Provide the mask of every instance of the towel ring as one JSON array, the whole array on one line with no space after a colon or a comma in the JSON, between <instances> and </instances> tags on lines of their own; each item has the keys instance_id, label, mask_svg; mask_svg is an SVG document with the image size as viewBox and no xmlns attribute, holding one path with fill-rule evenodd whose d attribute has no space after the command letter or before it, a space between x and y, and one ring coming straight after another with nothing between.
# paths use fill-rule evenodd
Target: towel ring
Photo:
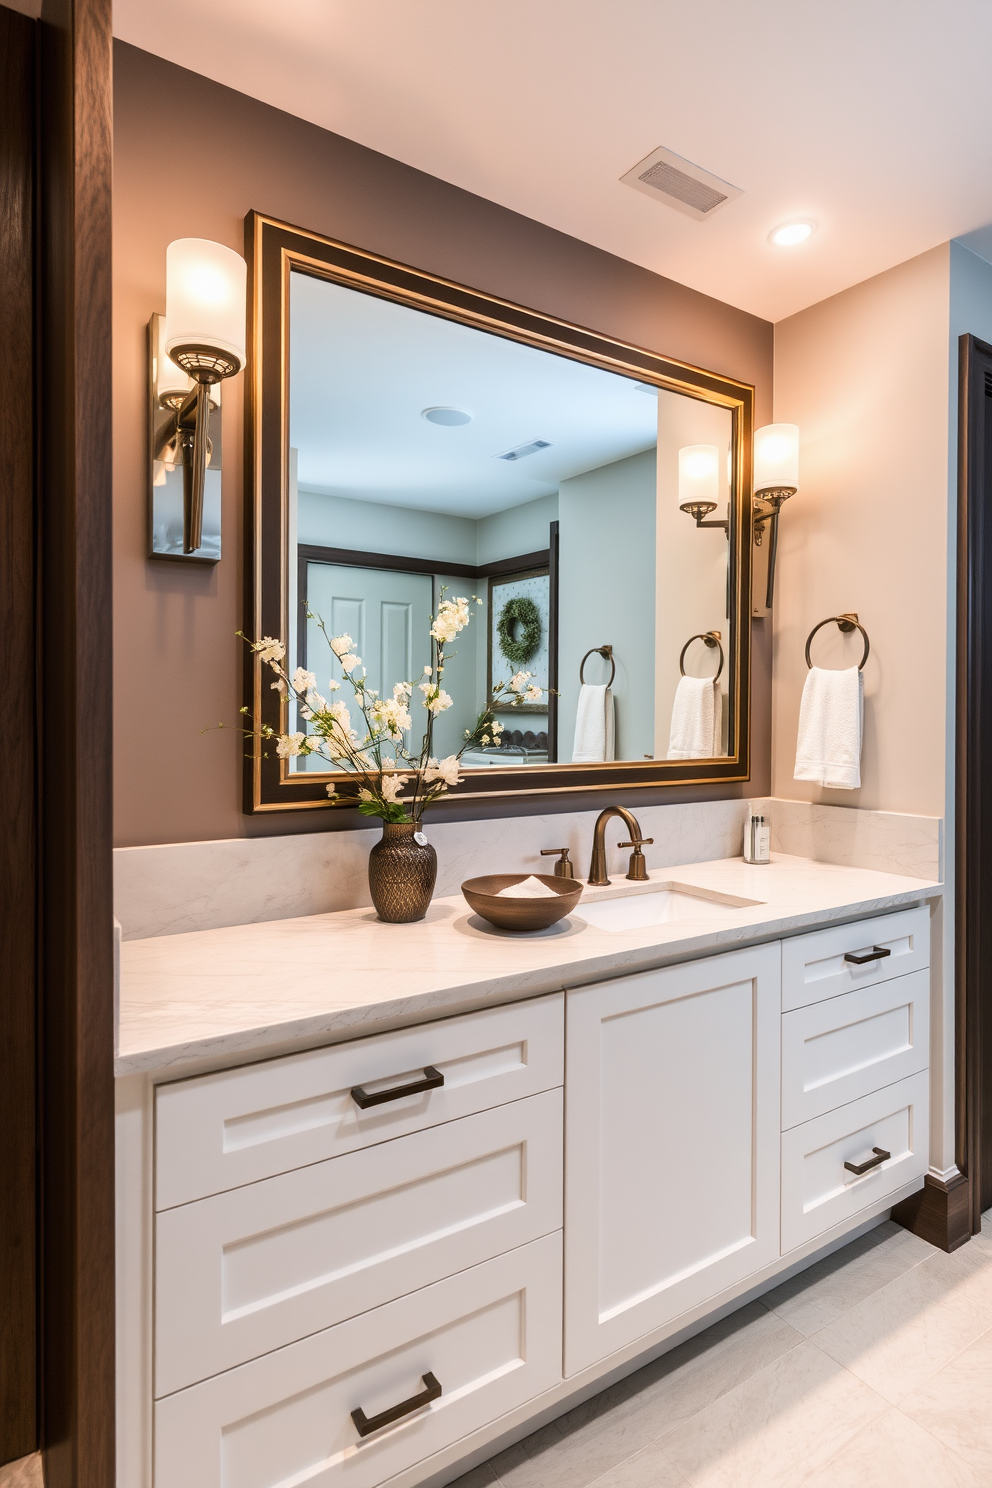
<instances>
[{"instance_id":1,"label":"towel ring","mask_svg":"<svg viewBox=\"0 0 992 1488\"><path fill-rule=\"evenodd\" d=\"M611 667L611 674L607 686L610 687L615 679L616 669L612 645L605 645L598 647L594 647L585 653L580 663L580 670L579 675L580 685L584 685L583 671L585 662L592 653L600 654L604 659L609 660Z\"/></svg>"},{"instance_id":2,"label":"towel ring","mask_svg":"<svg viewBox=\"0 0 992 1488\"><path fill-rule=\"evenodd\" d=\"M724 652L721 642L720 632L711 631L704 633L700 633L689 638L682 649L679 660L679 667L681 676L685 677L684 660L687 650L694 640L702 640L705 646L711 649L715 647L719 650L719 666L713 680L718 681L724 668Z\"/></svg>"},{"instance_id":3,"label":"towel ring","mask_svg":"<svg viewBox=\"0 0 992 1488\"><path fill-rule=\"evenodd\" d=\"M816 633L824 626L830 623L836 623L842 632L850 633L857 629L862 635L864 642L864 654L857 670L862 671L870 654L870 642L866 631L859 621L856 612L829 617L818 623L810 633L806 643L805 656L807 667L811 670L813 665L810 652L811 643Z\"/></svg>"}]
</instances>

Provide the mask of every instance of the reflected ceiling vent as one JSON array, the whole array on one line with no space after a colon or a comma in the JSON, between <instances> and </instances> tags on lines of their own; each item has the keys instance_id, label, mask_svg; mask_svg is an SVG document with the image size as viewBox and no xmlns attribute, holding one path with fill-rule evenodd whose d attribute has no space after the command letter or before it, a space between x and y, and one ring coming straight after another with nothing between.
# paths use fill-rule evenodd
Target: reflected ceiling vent
<instances>
[{"instance_id":1,"label":"reflected ceiling vent","mask_svg":"<svg viewBox=\"0 0 992 1488\"><path fill-rule=\"evenodd\" d=\"M742 191L663 147L659 147L620 178L622 182L681 212L698 220L708 219L728 201L742 195Z\"/></svg>"},{"instance_id":2,"label":"reflected ceiling vent","mask_svg":"<svg viewBox=\"0 0 992 1488\"><path fill-rule=\"evenodd\" d=\"M551 447L552 442L538 439L499 454L497 458L510 462L514 462L547 448Z\"/></svg>"}]
</instances>

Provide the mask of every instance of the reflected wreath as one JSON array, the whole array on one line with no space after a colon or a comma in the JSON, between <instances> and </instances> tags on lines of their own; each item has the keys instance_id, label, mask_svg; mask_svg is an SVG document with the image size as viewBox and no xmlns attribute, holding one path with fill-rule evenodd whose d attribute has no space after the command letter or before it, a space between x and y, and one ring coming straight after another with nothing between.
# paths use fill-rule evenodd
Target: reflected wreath
<instances>
[{"instance_id":1,"label":"reflected wreath","mask_svg":"<svg viewBox=\"0 0 992 1488\"><path fill-rule=\"evenodd\" d=\"M500 650L507 660L517 665L521 665L529 661L539 648L541 637L541 622L539 610L532 599L525 597L515 597L506 601L499 614L497 628ZM519 635L515 627L520 627Z\"/></svg>"}]
</instances>

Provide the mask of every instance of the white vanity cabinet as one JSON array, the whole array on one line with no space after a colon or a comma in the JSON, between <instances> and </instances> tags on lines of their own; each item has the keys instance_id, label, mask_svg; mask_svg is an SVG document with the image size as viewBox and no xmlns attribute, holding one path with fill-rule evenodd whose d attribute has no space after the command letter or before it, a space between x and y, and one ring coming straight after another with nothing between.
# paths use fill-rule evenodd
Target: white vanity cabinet
<instances>
[{"instance_id":1,"label":"white vanity cabinet","mask_svg":"<svg viewBox=\"0 0 992 1488\"><path fill-rule=\"evenodd\" d=\"M571 1375L662 1326L756 1271L778 1256L779 1134L780 945L775 943L568 991L566 1009L565 1374Z\"/></svg>"},{"instance_id":2,"label":"white vanity cabinet","mask_svg":"<svg viewBox=\"0 0 992 1488\"><path fill-rule=\"evenodd\" d=\"M142 1397L145 1419L121 1460L145 1464L118 1479L122 1488L288 1488L301 1483L416 1488L546 1413L566 1408L570 1396L662 1349L666 1341L869 1222L918 1187L928 1166L929 907L918 906L323 1047L145 1087L154 1115L154 1166L139 1169L148 1262L131 1296L153 1294L140 1350L121 1359L122 1376L143 1380L120 1398Z\"/></svg>"}]
</instances>

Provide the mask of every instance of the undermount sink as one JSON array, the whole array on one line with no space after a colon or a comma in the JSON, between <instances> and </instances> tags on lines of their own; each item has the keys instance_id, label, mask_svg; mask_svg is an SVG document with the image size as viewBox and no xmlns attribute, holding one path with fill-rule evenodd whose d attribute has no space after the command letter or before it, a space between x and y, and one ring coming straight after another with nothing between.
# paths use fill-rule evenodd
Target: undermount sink
<instances>
[{"instance_id":1,"label":"undermount sink","mask_svg":"<svg viewBox=\"0 0 992 1488\"><path fill-rule=\"evenodd\" d=\"M611 931L620 931L662 924L721 920L737 909L755 906L764 902L699 889L678 883L663 883L654 888L603 899L580 903L572 914L599 928Z\"/></svg>"}]
</instances>

